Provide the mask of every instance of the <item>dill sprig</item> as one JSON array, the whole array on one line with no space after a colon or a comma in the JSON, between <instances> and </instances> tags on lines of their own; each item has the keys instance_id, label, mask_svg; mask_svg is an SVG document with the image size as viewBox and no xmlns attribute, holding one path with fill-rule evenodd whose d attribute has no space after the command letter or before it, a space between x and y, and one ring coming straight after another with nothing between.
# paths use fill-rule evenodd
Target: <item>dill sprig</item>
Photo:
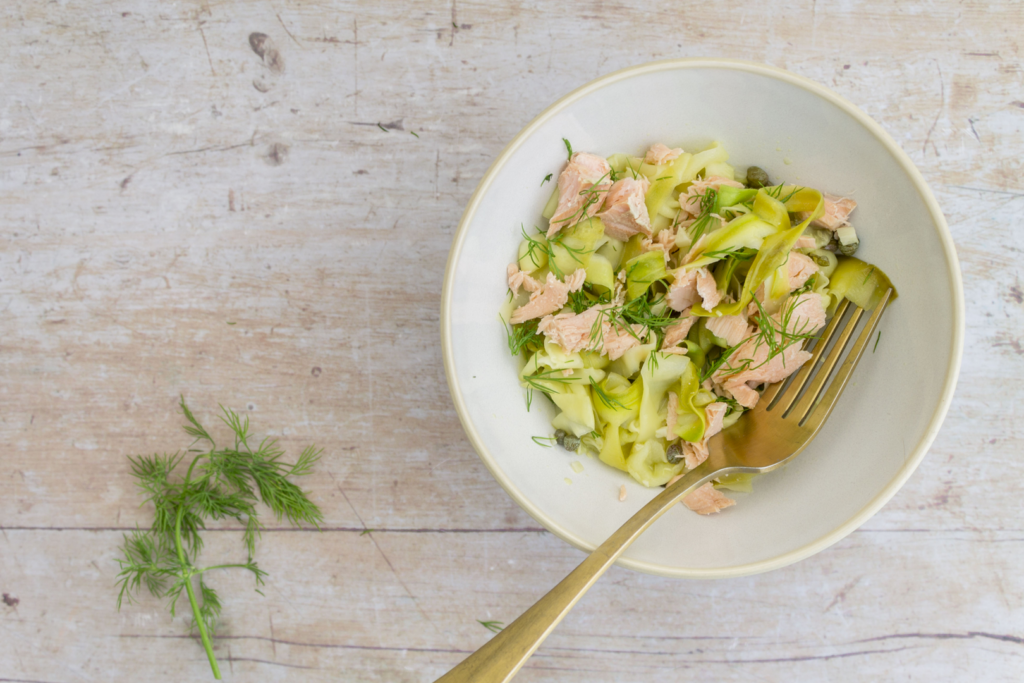
<instances>
[{"instance_id":1,"label":"dill sprig","mask_svg":"<svg viewBox=\"0 0 1024 683\"><path fill-rule=\"evenodd\" d=\"M609 396L599 385L592 376L590 379L590 384L595 396L599 399L602 404L609 408L613 408L626 409L623 403L613 397Z\"/></svg>"},{"instance_id":2,"label":"dill sprig","mask_svg":"<svg viewBox=\"0 0 1024 683\"><path fill-rule=\"evenodd\" d=\"M555 254L552 244L561 247L577 263L582 267L583 263L582 257L590 253L585 249L571 246L564 243L565 233L559 233L543 242L529 235L528 235L521 223L521 233L528 249L522 258L529 258L535 267L539 266L538 253L546 255L549 269L558 277L564 279L566 274L557 265L555 261ZM537 235L543 235L543 232L538 229Z\"/></svg>"},{"instance_id":3,"label":"dill sprig","mask_svg":"<svg viewBox=\"0 0 1024 683\"><path fill-rule=\"evenodd\" d=\"M118 577L118 610L126 599L130 605L143 586L157 597L167 597L172 617L176 615L176 604L184 590L192 611L192 627L198 631L216 679L221 677L211 642L222 608L218 593L206 582L204 574L216 569L239 568L253 573L258 593L266 575L253 559L256 541L262 528L255 505L262 500L279 520L286 519L293 525L310 524L319 528L323 513L289 477L308 475L322 453L313 446L307 447L292 466L281 461L284 454L274 439L265 439L254 448L250 443L249 420L222 406L221 419L235 435L232 448L218 448L210 434L195 417L181 397L180 408L187 421L184 430L195 439L192 445L206 441L209 451L188 448L187 453L196 453L182 478L174 473L185 457L184 453L129 457L133 475L146 498L143 504L152 503L156 512L150 530L137 529L124 537ZM203 545L201 534L207 520L233 519L244 525L243 542L248 556L245 562L200 567L195 565Z\"/></svg>"},{"instance_id":4,"label":"dill sprig","mask_svg":"<svg viewBox=\"0 0 1024 683\"><path fill-rule=\"evenodd\" d=\"M567 151L567 159L570 160L573 154L572 144L566 138L562 138L562 141Z\"/></svg>"},{"instance_id":5,"label":"dill sprig","mask_svg":"<svg viewBox=\"0 0 1024 683\"><path fill-rule=\"evenodd\" d=\"M535 319L524 322L523 324L507 325L502 319L502 323L506 330L508 347L511 355L518 356L524 348L528 349L534 346L543 344L543 337L538 331L539 320Z\"/></svg>"},{"instance_id":6,"label":"dill sprig","mask_svg":"<svg viewBox=\"0 0 1024 683\"><path fill-rule=\"evenodd\" d=\"M551 180L553 174L551 173L550 173L545 176L540 185L542 187L543 185Z\"/></svg>"},{"instance_id":7,"label":"dill sprig","mask_svg":"<svg viewBox=\"0 0 1024 683\"><path fill-rule=\"evenodd\" d=\"M767 194L771 197L777 199L784 204L788 201L804 188L799 186L794 186L790 193L783 198L781 194L785 184L780 183L780 184L768 188L764 188Z\"/></svg>"},{"instance_id":8,"label":"dill sprig","mask_svg":"<svg viewBox=\"0 0 1024 683\"><path fill-rule=\"evenodd\" d=\"M521 377L526 384L526 397L527 411L529 412L532 403L533 393L535 389L545 395L555 393L555 388L543 382L549 382L557 384L564 384L575 382L576 378L572 376L565 376L562 369L550 369Z\"/></svg>"},{"instance_id":9,"label":"dill sprig","mask_svg":"<svg viewBox=\"0 0 1024 683\"><path fill-rule=\"evenodd\" d=\"M481 625L493 633L497 633L503 630L504 626L503 622L497 621L485 621L477 620Z\"/></svg>"},{"instance_id":10,"label":"dill sprig","mask_svg":"<svg viewBox=\"0 0 1024 683\"><path fill-rule=\"evenodd\" d=\"M654 309L663 302L665 296L659 295L652 301L648 292L624 304L608 305L601 308L590 330L591 349L603 347L604 323L609 323L612 329L626 333L639 342L643 342L650 332L654 332L660 339L664 328L679 321L672 316L655 313ZM639 333L633 329L633 325L639 325L643 328Z\"/></svg>"},{"instance_id":11,"label":"dill sprig","mask_svg":"<svg viewBox=\"0 0 1024 683\"><path fill-rule=\"evenodd\" d=\"M713 215L715 206L717 202L718 192L713 188L708 187L701 196L700 203L700 212L696 220L690 227L690 232L691 242L695 245L697 241L710 225L712 220L715 220Z\"/></svg>"}]
</instances>

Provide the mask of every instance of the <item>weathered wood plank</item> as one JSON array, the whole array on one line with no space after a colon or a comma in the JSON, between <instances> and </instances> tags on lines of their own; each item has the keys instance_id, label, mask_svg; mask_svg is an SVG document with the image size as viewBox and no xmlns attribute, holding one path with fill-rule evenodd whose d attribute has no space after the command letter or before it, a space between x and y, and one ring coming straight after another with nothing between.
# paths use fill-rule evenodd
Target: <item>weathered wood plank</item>
<instances>
[{"instance_id":1,"label":"weathered wood plank","mask_svg":"<svg viewBox=\"0 0 1024 683\"><path fill-rule=\"evenodd\" d=\"M902 666L916 677L999 676L1019 668L1024 584L1018 570L1022 532L858 532L829 552L772 574L729 581L672 581L615 568L586 597L526 667L524 681L644 681L674 673L726 680L841 680L886 679ZM259 546L260 564L270 572L264 598L254 594L247 574L222 572L209 579L225 600L225 618L215 650L232 677L256 676L267 680L431 681L490 637L477 620L511 621L583 557L546 532L390 533L267 533ZM21 677L60 681L108 680L136 673L176 672L192 680L205 680L208 667L200 645L182 637L188 618L169 619L164 605L151 598L115 613L110 568L121 535L104 531L6 531L1 564L6 590L21 600L14 608L1 606L0 637L12 646L0 651L0 671L16 670ZM205 558L212 562L240 558L238 534L210 533ZM973 586L960 583L969 574Z\"/></svg>"},{"instance_id":2,"label":"weathered wood plank","mask_svg":"<svg viewBox=\"0 0 1024 683\"><path fill-rule=\"evenodd\" d=\"M147 521L122 456L185 447L174 406L180 393L210 422L217 402L248 412L257 434L277 436L292 454L314 440L328 456L308 483L333 532L268 532L260 552L272 575L267 599L249 595L241 577L226 578L228 623L217 647L233 675L271 679L429 681L488 637L475 619L509 621L577 563L579 555L544 532L495 485L468 445L448 400L438 346L439 296L448 246L465 202L496 153L527 121L568 90L614 69L655 58L718 55L765 61L827 84L875 117L907 151L933 187L950 223L966 280L968 327L963 373L948 419L928 458L900 494L861 531L820 556L765 576L726 582L673 582L616 570L588 596L522 674L521 680L656 680L695 672L723 680L861 680L865 678L1006 678L1020 668L1020 479L1023 438L1017 419L1024 393L1024 302L1020 281L1023 209L1020 3L719 3L713 13L700 3L490 3L190 2L158 6L126 0L97 6L11 2L0 9L0 374L0 529L0 589L22 600L0 610L1 678L54 681L203 678L209 675L201 653L153 601L118 615L112 611L113 553L120 531ZM249 44L252 32L267 34L261 59ZM211 533L210 550L225 548L229 534ZM681 598L676 612L662 607L669 592ZM359 537L362 528L393 530Z\"/></svg>"}]
</instances>

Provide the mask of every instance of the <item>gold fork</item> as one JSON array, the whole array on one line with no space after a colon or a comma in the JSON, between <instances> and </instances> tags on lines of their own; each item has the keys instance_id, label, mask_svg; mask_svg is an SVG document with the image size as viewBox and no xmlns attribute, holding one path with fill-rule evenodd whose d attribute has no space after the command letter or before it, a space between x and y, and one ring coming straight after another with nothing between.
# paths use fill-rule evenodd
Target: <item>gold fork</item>
<instances>
[{"instance_id":1,"label":"gold fork","mask_svg":"<svg viewBox=\"0 0 1024 683\"><path fill-rule=\"evenodd\" d=\"M736 473L764 473L783 465L804 449L816 435L834 407L872 336L893 292L891 288L883 295L849 353L829 384L829 378L864 312L858 306L827 354L825 352L849 306L849 302L844 300L816 344L812 357L788 383L784 381L768 387L755 408L747 412L736 424L709 440L710 455L706 461L670 485L633 516L562 581L523 614L460 664L439 679L436 683L505 683L511 679L582 596L640 534L672 506L698 487L719 476Z\"/></svg>"}]
</instances>

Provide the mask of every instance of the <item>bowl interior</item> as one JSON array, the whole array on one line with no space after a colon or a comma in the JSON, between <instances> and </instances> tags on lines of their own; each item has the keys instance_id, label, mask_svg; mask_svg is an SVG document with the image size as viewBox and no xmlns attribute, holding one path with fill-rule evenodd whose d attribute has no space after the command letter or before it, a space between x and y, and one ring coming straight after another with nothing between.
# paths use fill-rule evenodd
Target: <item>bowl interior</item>
<instances>
[{"instance_id":1,"label":"bowl interior","mask_svg":"<svg viewBox=\"0 0 1024 683\"><path fill-rule=\"evenodd\" d=\"M682 61L621 72L578 90L540 116L512 143L485 178L466 213L451 256L445 294L445 353L453 396L468 433L486 465L512 497L549 530L577 546L590 549L601 542L656 493L594 459L536 445L530 436L550 434L554 408L540 397L528 413L496 311L506 295L505 266L514 259L522 227L541 226L540 212L553 186L539 183L550 172L555 180L565 161L563 136L579 151L640 154L654 141L695 151L716 140L724 145L738 171L756 163L773 177L857 199L853 220L862 241L858 256L884 269L901 295L883 317L877 350L866 354L832 417L812 445L788 467L755 480L752 494L735 494L737 506L705 518L679 507L668 512L627 551L620 563L645 571L676 576L724 576L760 571L791 562L823 548L854 529L896 492L923 456L948 406L959 365L962 313L959 275L947 228L920 176L878 127L827 90L786 73L752 65ZM627 485L627 501L618 502L619 485ZM575 459L585 467L579 475L570 466Z\"/></svg>"}]
</instances>

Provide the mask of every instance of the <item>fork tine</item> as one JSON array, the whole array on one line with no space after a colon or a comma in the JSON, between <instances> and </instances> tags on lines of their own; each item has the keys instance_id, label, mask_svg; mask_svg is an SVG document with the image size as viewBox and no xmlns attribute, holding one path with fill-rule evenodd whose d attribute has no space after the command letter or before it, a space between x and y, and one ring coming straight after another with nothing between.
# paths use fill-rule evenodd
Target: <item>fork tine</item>
<instances>
[{"instance_id":1,"label":"fork tine","mask_svg":"<svg viewBox=\"0 0 1024 683\"><path fill-rule=\"evenodd\" d=\"M828 417L869 342L888 303L893 290L890 287L882 297L850 352L818 404L807 417L804 426L816 431L821 424Z\"/></svg>"},{"instance_id":2,"label":"fork tine","mask_svg":"<svg viewBox=\"0 0 1024 683\"><path fill-rule=\"evenodd\" d=\"M811 380L805 393L800 399L784 416L788 418L794 418L801 422L815 402L848 343L863 313L863 309L857 308L845 326L826 357L821 362L821 367Z\"/></svg>"},{"instance_id":3,"label":"fork tine","mask_svg":"<svg viewBox=\"0 0 1024 683\"><path fill-rule=\"evenodd\" d=\"M804 385L823 355L828 344L840 321L849 307L849 300L844 299L837 309L831 320L818 340L812 356L794 376L787 389L776 405L768 405L768 411L780 410L784 413L795 401ZM780 391L776 388L769 398L767 393L775 387L781 387L785 382L781 382L767 389L761 400L774 398Z\"/></svg>"}]
</instances>

